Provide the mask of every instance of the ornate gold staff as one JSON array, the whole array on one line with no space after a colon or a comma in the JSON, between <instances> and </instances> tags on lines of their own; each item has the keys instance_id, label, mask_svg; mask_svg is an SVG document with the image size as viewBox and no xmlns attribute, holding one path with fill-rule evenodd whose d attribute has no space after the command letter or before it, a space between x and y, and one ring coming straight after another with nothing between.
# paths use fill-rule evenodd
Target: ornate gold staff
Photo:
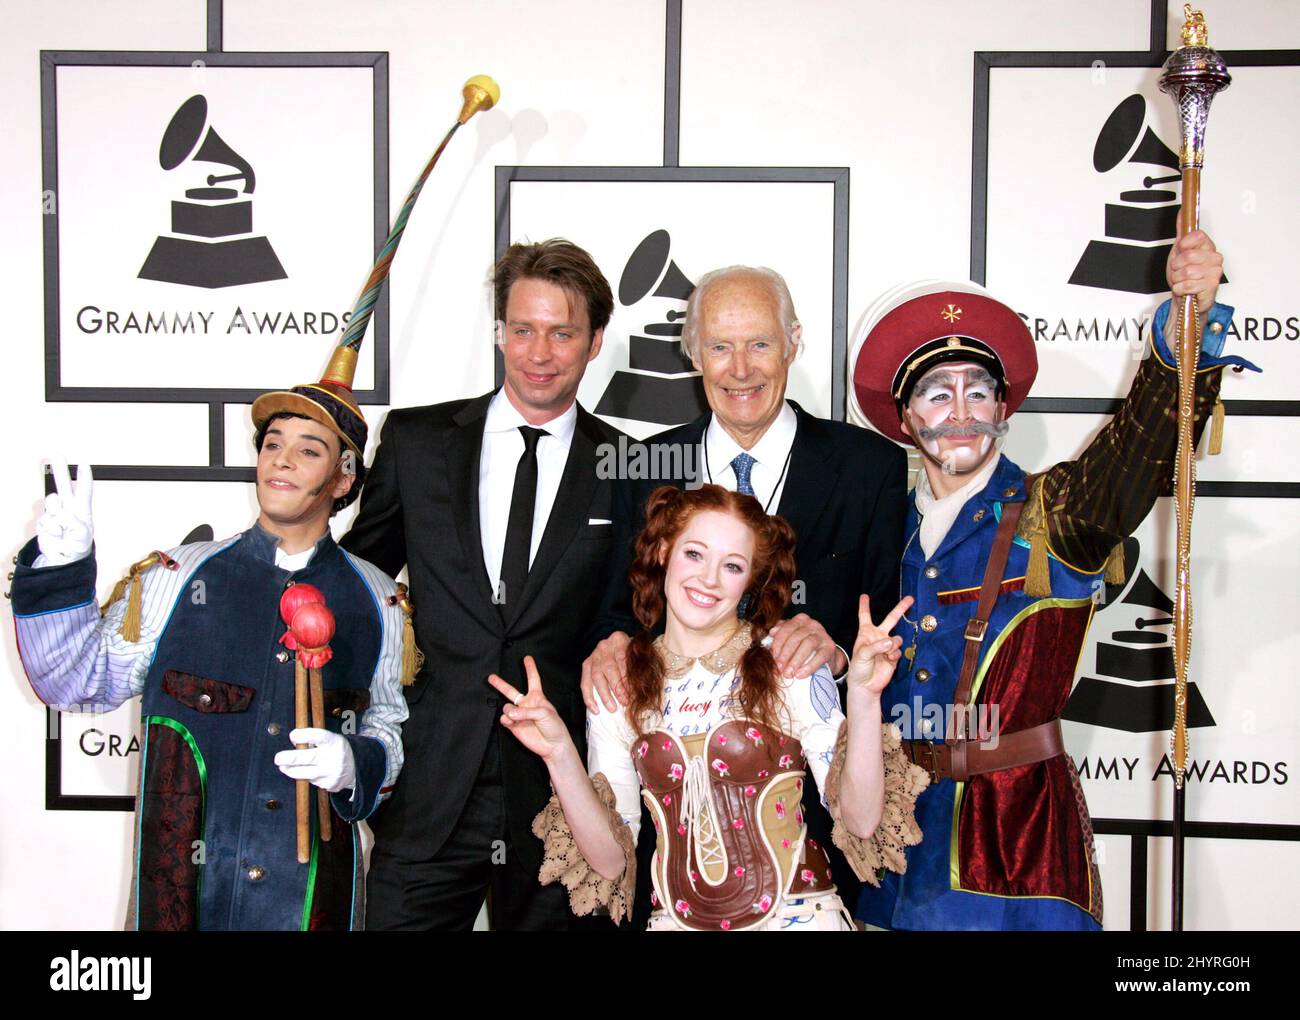
<instances>
[{"instance_id":1,"label":"ornate gold staff","mask_svg":"<svg viewBox=\"0 0 1300 1020\"><path fill-rule=\"evenodd\" d=\"M1174 777L1172 900L1172 930L1182 931L1185 794L1185 778L1188 742L1186 723L1187 686L1192 620L1190 566L1195 474L1193 445L1195 378L1201 341L1200 310L1194 293L1181 298L1177 322L1178 428L1175 483L1177 521L1176 594L1174 602L1175 714L1171 743ZM1182 202L1179 217L1179 237L1199 228L1200 180L1209 107L1215 94L1230 85L1231 78L1220 56L1209 45L1204 15L1185 2L1181 45L1165 62L1158 85L1178 103L1181 136L1180 165L1182 180Z\"/></svg>"}]
</instances>

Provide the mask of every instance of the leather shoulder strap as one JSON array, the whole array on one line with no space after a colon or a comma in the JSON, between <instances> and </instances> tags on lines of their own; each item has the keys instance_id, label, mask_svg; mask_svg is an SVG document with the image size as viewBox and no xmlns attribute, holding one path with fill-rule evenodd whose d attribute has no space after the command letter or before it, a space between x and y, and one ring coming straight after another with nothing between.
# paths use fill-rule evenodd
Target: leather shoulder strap
<instances>
[{"instance_id":1,"label":"leather shoulder strap","mask_svg":"<svg viewBox=\"0 0 1300 1020\"><path fill-rule=\"evenodd\" d=\"M1010 551L1024 504L1023 502L1002 503L1002 513L986 567L975 614L967 623L965 635L965 650L954 701L956 706L965 706L969 704L974 678L989 620L999 593ZM1024 485L1027 493L1036 477L1027 474Z\"/></svg>"}]
</instances>

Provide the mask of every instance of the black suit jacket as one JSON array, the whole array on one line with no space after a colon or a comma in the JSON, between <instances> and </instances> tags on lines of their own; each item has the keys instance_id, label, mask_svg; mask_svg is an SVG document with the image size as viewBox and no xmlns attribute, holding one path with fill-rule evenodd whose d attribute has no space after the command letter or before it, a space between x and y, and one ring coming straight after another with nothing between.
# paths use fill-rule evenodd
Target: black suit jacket
<instances>
[{"instance_id":1,"label":"black suit jacket","mask_svg":"<svg viewBox=\"0 0 1300 1020\"><path fill-rule=\"evenodd\" d=\"M416 640L426 660L414 684L405 691L411 715L402 730L406 761L395 792L371 820L378 840L391 852L426 860L440 849L451 832L472 789L492 728L498 726L503 699L485 681L494 672L524 691L523 656L535 657L547 696L569 727L581 749L585 748L585 709L579 686L581 664L588 651L585 638L599 603L601 586L591 581L605 576L613 526L589 522L611 519L611 483L596 476L598 445L617 442L619 433L579 408L574 436L558 492L523 592L503 625L483 561L479 524L480 450L490 393L475 399L390 411L381 433L381 442L366 481L358 517L341 545L393 575L408 566ZM530 870L540 866L540 846L529 827L552 793L545 764L506 733L499 742L512 850Z\"/></svg>"},{"instance_id":2,"label":"black suit jacket","mask_svg":"<svg viewBox=\"0 0 1300 1020\"><path fill-rule=\"evenodd\" d=\"M883 616L899 598L899 569L906 512L906 455L900 447L870 430L813 416L791 401L798 423L778 512L797 534L796 561L800 588L786 615L804 612L822 624L832 639L850 654L856 637L858 594L870 594L873 613ZM627 575L634 539L644 525L644 503L654 488L667 483L682 489L688 479L678 475L671 478L625 480L615 485L614 544L607 589L589 642L594 643L617 629L633 634L640 628L632 613ZM644 441L667 447L699 447L711 417L707 415ZM646 457L646 464L693 464L684 451L677 456Z\"/></svg>"}]
</instances>

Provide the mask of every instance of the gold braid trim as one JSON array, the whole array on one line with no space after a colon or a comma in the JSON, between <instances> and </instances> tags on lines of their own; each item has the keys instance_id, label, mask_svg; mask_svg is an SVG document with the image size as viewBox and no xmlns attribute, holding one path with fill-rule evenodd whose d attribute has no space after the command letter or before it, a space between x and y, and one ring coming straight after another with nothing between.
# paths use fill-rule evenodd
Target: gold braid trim
<instances>
[{"instance_id":1,"label":"gold braid trim","mask_svg":"<svg viewBox=\"0 0 1300 1020\"><path fill-rule=\"evenodd\" d=\"M539 875L540 884L547 885L559 881L569 892L570 907L574 914L581 916L592 914L598 906L607 906L610 918L616 923L631 916L636 884L636 846L629 828L616 810L614 793L604 773L598 773L591 778L596 794L607 811L611 830L624 855L625 867L621 876L615 879L606 879L593 869L582 855L556 796L552 797L532 822L532 833L543 841L543 860Z\"/></svg>"},{"instance_id":2,"label":"gold braid trim","mask_svg":"<svg viewBox=\"0 0 1300 1020\"><path fill-rule=\"evenodd\" d=\"M841 725L826 782L826 800L833 822L832 841L842 852L859 879L873 886L879 886L885 869L901 874L906 872L905 848L920 843L923 835L915 818L916 798L930 783L928 772L908 760L902 750L900 732L891 724L882 725L882 749L884 761L884 802L881 820L874 833L865 839L853 835L841 822L841 787L847 752L848 720Z\"/></svg>"}]
</instances>

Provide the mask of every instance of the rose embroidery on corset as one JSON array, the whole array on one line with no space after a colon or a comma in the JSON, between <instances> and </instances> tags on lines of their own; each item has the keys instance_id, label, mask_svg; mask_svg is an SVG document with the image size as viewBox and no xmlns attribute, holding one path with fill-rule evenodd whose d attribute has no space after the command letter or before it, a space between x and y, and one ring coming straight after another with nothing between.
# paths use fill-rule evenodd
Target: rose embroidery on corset
<instances>
[{"instance_id":1,"label":"rose embroidery on corset","mask_svg":"<svg viewBox=\"0 0 1300 1020\"><path fill-rule=\"evenodd\" d=\"M775 814L778 819L785 819L787 812L783 798L778 798L774 806Z\"/></svg>"},{"instance_id":2,"label":"rose embroidery on corset","mask_svg":"<svg viewBox=\"0 0 1300 1020\"><path fill-rule=\"evenodd\" d=\"M678 835L685 836L687 832L687 826L684 824L679 824L677 828Z\"/></svg>"},{"instance_id":3,"label":"rose embroidery on corset","mask_svg":"<svg viewBox=\"0 0 1300 1020\"><path fill-rule=\"evenodd\" d=\"M714 759L711 763L711 767L722 777L726 777L729 773L729 767L727 763L721 759Z\"/></svg>"},{"instance_id":4,"label":"rose embroidery on corset","mask_svg":"<svg viewBox=\"0 0 1300 1020\"><path fill-rule=\"evenodd\" d=\"M644 758L648 752L649 746L648 742L644 741L638 746L637 753L639 758Z\"/></svg>"},{"instance_id":5,"label":"rose embroidery on corset","mask_svg":"<svg viewBox=\"0 0 1300 1020\"><path fill-rule=\"evenodd\" d=\"M682 764L678 763L674 763L669 766L668 778L672 781L680 780L683 776L684 772L684 768Z\"/></svg>"},{"instance_id":6,"label":"rose embroidery on corset","mask_svg":"<svg viewBox=\"0 0 1300 1020\"><path fill-rule=\"evenodd\" d=\"M746 738L753 742L756 746L763 743L763 738L760 730L752 726L746 729L745 734Z\"/></svg>"},{"instance_id":7,"label":"rose embroidery on corset","mask_svg":"<svg viewBox=\"0 0 1300 1020\"><path fill-rule=\"evenodd\" d=\"M662 750L667 751L671 750L672 747L672 743L671 739L666 739L662 745Z\"/></svg>"},{"instance_id":8,"label":"rose embroidery on corset","mask_svg":"<svg viewBox=\"0 0 1300 1020\"><path fill-rule=\"evenodd\" d=\"M730 930L731 926L731 922L727 919L722 919L719 924L720 929L725 931Z\"/></svg>"},{"instance_id":9,"label":"rose embroidery on corset","mask_svg":"<svg viewBox=\"0 0 1300 1020\"><path fill-rule=\"evenodd\" d=\"M734 873L737 878L743 878L747 870L742 866L738 866L734 869Z\"/></svg>"},{"instance_id":10,"label":"rose embroidery on corset","mask_svg":"<svg viewBox=\"0 0 1300 1020\"><path fill-rule=\"evenodd\" d=\"M813 871L809 868L805 868L800 871L800 876L803 881L809 884L816 885L816 877Z\"/></svg>"},{"instance_id":11,"label":"rose embroidery on corset","mask_svg":"<svg viewBox=\"0 0 1300 1020\"><path fill-rule=\"evenodd\" d=\"M681 914L684 918L691 916L692 911L688 903L683 899L678 899L674 906L676 911Z\"/></svg>"},{"instance_id":12,"label":"rose embroidery on corset","mask_svg":"<svg viewBox=\"0 0 1300 1020\"><path fill-rule=\"evenodd\" d=\"M787 769L791 767L793 763L793 757L789 754L783 754L778 761L778 765L783 769Z\"/></svg>"},{"instance_id":13,"label":"rose embroidery on corset","mask_svg":"<svg viewBox=\"0 0 1300 1020\"><path fill-rule=\"evenodd\" d=\"M738 830L738 831L743 829L745 824L743 819L737 818L732 822L733 829Z\"/></svg>"},{"instance_id":14,"label":"rose embroidery on corset","mask_svg":"<svg viewBox=\"0 0 1300 1020\"><path fill-rule=\"evenodd\" d=\"M724 735L718 735L718 742L720 746L725 746L727 742L727 737Z\"/></svg>"},{"instance_id":15,"label":"rose embroidery on corset","mask_svg":"<svg viewBox=\"0 0 1300 1020\"><path fill-rule=\"evenodd\" d=\"M755 796L756 792L756 788L752 785L747 785L744 789L744 793L746 797L751 797Z\"/></svg>"},{"instance_id":16,"label":"rose embroidery on corset","mask_svg":"<svg viewBox=\"0 0 1300 1020\"><path fill-rule=\"evenodd\" d=\"M766 779L770 775L769 771L764 769L765 770L761 770L757 773L757 777L760 779Z\"/></svg>"},{"instance_id":17,"label":"rose embroidery on corset","mask_svg":"<svg viewBox=\"0 0 1300 1020\"><path fill-rule=\"evenodd\" d=\"M760 899L753 904L752 908L755 913L764 913L770 910L773 901L770 894L764 894Z\"/></svg>"}]
</instances>

